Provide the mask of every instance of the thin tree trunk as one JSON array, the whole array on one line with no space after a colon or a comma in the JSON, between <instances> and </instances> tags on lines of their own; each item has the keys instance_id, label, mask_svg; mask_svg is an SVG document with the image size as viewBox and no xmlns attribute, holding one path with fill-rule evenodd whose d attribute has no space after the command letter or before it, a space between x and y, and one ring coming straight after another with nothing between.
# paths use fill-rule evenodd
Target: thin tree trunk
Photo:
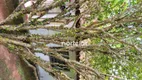
<instances>
[{"instance_id":1,"label":"thin tree trunk","mask_svg":"<svg viewBox=\"0 0 142 80\"><path fill-rule=\"evenodd\" d=\"M80 15L80 9L79 11L80 5L79 4L79 0L75 0L75 2L77 5L75 12L75 15L78 16ZM80 58L80 51L76 51L76 61L78 61L79 63L80 59L79 56ZM76 28L80 28L81 27L80 20L79 18L78 21L77 21L75 26ZM76 40L78 43L79 45L80 39L79 41L80 36L78 36L75 38L75 42ZM80 80L80 75L81 74L77 73L76 80Z\"/></svg>"}]
</instances>

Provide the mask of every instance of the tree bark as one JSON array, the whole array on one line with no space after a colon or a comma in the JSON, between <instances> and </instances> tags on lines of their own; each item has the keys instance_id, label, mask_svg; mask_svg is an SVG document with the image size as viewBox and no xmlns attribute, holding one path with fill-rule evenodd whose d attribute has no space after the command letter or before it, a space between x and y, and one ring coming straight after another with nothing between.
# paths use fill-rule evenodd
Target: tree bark
<instances>
[{"instance_id":1,"label":"tree bark","mask_svg":"<svg viewBox=\"0 0 142 80\"><path fill-rule=\"evenodd\" d=\"M0 44L0 80L34 80L36 79L32 76L34 76L32 72L33 72L26 64L26 63L19 58L20 57L16 55L9 52L8 50L4 45ZM0 21L1 21L7 18L13 11L17 6L18 4L18 0L0 0ZM17 19L11 22L8 23L10 24L17 24L21 23L23 19L21 18L23 17L19 17L19 19ZM25 73L27 74L24 74Z\"/></svg>"}]
</instances>

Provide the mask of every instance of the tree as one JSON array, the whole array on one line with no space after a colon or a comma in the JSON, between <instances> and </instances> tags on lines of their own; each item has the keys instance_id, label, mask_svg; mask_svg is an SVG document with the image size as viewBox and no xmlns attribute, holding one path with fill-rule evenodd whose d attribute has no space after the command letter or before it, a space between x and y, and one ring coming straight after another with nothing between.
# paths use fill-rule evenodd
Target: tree
<instances>
[{"instance_id":1,"label":"tree","mask_svg":"<svg viewBox=\"0 0 142 80\"><path fill-rule=\"evenodd\" d=\"M123 0L81 0L77 3L73 3L72 5L62 12L57 15L56 17L39 21L40 18L50 10L57 7L61 6L66 0L57 0L49 6L42 6L43 0L37 0L32 7L18 9L26 2L22 1L13 13L4 20L0 22L0 30L4 30L0 35L0 42L7 46L11 52L22 57L27 61L33 62L35 64L40 65L43 69L52 74L59 80L70 80L70 78L60 70L53 69L50 64L37 57L32 53L37 52L41 52L47 55L57 58L62 61L64 61L69 68L73 69L77 72L86 80L92 80L119 79L141 79L142 75L141 74L141 52L142 54L141 47L141 17L141 13L142 3L138 0L129 0L131 1ZM70 16L69 22L73 20L75 25L79 19L82 19L83 23L80 28L67 28L62 25L60 27L56 27L52 26L50 27L44 26L53 21L58 21L62 19L66 21L67 20L65 14L70 11L71 11L80 5L79 9L83 11L77 16ZM44 45L52 42L56 43L61 44L61 40L62 42L73 41L66 38L67 37L75 37L80 36L78 40L80 41L84 40L89 39L91 40L91 44L86 46L75 46L65 47L58 49L52 49ZM86 67L86 62L79 62L67 59L58 54L58 51L80 51L82 50L85 52L87 56L86 58L89 64ZM35 35L23 34L23 31L34 29L38 29L40 28L56 30L60 30L63 32L52 36L47 36ZM14 25L9 25L8 23L19 17L26 15L30 13L29 22L23 22L22 24ZM33 19L32 16L37 14L41 14L37 18ZM32 45L32 43L36 43L36 45ZM36 50L36 48L40 48L40 50ZM43 42L41 43L38 42Z\"/></svg>"},{"instance_id":2,"label":"tree","mask_svg":"<svg viewBox=\"0 0 142 80\"><path fill-rule=\"evenodd\" d=\"M20 79L25 80L35 80L35 77L33 73L31 72L34 71L30 69L32 68L29 68L23 60L24 59L21 59L18 55L10 53L6 47L1 43L0 44L0 79L3 80L22 80ZM18 0L1 0L0 3L0 21L4 20L4 18L5 20L7 16L8 17L18 5ZM11 21L6 24L10 25L17 24L17 25L23 22L23 19L20 17L18 17L18 18ZM3 30L1 30L0 33L3 33ZM27 74L24 73L26 72Z\"/></svg>"}]
</instances>

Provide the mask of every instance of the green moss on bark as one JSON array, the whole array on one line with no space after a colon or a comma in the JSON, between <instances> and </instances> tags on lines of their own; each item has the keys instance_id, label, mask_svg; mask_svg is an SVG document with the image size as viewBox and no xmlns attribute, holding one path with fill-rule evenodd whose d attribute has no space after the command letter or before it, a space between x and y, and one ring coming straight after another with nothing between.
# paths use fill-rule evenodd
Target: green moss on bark
<instances>
[{"instance_id":1,"label":"green moss on bark","mask_svg":"<svg viewBox=\"0 0 142 80\"><path fill-rule=\"evenodd\" d=\"M34 73L32 72L34 72L24 61L20 59L17 63L18 70L20 75L21 75L22 79L23 80L36 80L35 77Z\"/></svg>"},{"instance_id":2,"label":"green moss on bark","mask_svg":"<svg viewBox=\"0 0 142 80\"><path fill-rule=\"evenodd\" d=\"M0 60L0 80L15 80L13 79L12 79L10 75L11 75L11 73L9 69L8 70L7 66L3 60Z\"/></svg>"}]
</instances>

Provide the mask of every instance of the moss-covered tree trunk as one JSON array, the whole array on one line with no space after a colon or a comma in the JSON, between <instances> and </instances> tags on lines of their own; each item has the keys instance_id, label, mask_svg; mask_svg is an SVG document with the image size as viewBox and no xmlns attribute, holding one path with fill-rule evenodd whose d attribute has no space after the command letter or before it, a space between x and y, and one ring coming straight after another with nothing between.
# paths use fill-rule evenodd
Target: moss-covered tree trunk
<instances>
[{"instance_id":1,"label":"moss-covered tree trunk","mask_svg":"<svg viewBox=\"0 0 142 80\"><path fill-rule=\"evenodd\" d=\"M34 77L32 69L28 67L24 61L19 58L19 56L18 56L13 53L13 54L9 52L7 48L4 45L0 44L0 80L36 80L32 77ZM4 20L7 16L8 17L16 7L18 4L18 0L0 0L0 21ZM22 18L17 19L19 20L15 20L9 23L10 24L20 24L18 23L22 22Z\"/></svg>"}]
</instances>

